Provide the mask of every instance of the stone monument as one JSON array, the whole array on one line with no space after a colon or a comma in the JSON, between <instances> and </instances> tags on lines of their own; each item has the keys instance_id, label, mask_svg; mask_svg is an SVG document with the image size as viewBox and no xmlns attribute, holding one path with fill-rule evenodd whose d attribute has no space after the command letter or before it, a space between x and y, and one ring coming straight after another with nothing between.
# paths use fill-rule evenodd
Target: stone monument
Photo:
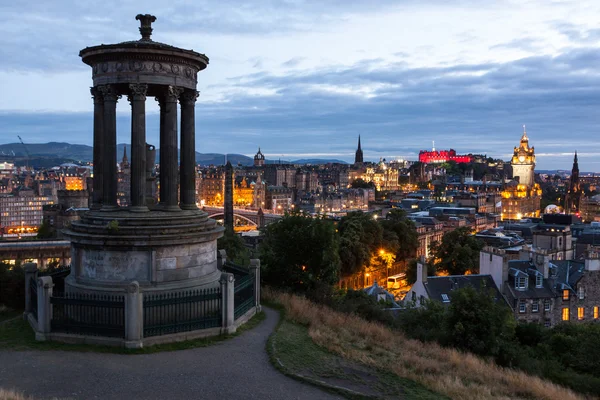
<instances>
[{"instance_id":1,"label":"stone monument","mask_svg":"<svg viewBox=\"0 0 600 400\"><path fill-rule=\"evenodd\" d=\"M224 230L196 206L195 189L195 105L197 97L197 74L208 66L208 58L203 54L179 48L151 40L152 24L157 17L139 14L141 39L121 43L88 47L80 51L81 60L92 68L94 113L93 136L93 194L91 208L80 221L73 222L65 234L71 240L72 252L72 270L64 285L67 292L100 293L122 292L133 281L139 282L141 292L162 292L218 286L221 273L217 268L217 240ZM131 204L127 207L118 207L117 202L116 105L123 95L127 96L131 109ZM160 201L155 206L147 199L149 191L147 185L152 184L151 172L154 161L154 147L146 143L146 125L145 104L148 96L156 98L160 108ZM180 166L178 166L178 131L180 135ZM181 123L178 128L178 102L181 110Z\"/></svg>"}]
</instances>

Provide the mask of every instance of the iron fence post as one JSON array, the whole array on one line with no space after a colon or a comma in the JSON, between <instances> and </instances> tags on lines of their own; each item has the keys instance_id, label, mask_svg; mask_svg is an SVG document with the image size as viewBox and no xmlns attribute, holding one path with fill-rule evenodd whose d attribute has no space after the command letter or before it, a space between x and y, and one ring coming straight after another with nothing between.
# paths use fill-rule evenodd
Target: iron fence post
<instances>
[{"instance_id":1,"label":"iron fence post","mask_svg":"<svg viewBox=\"0 0 600 400\"><path fill-rule=\"evenodd\" d=\"M25 288L26 292L25 301L25 309L23 315L24 320L28 321L28 316L32 311L31 296L30 291L31 280L37 279L37 273L38 271L36 263L27 263L24 265L25 277Z\"/></svg>"},{"instance_id":2,"label":"iron fence post","mask_svg":"<svg viewBox=\"0 0 600 400\"><path fill-rule=\"evenodd\" d=\"M142 348L143 346L142 340L143 332L143 295L140 291L139 283L137 281L133 281L128 285L125 298L125 348Z\"/></svg>"},{"instance_id":3,"label":"iron fence post","mask_svg":"<svg viewBox=\"0 0 600 400\"><path fill-rule=\"evenodd\" d=\"M37 297L38 305L38 314L37 329L35 337L37 341L43 341L47 340L46 335L50 333L51 329L52 307L50 300L53 290L52 276L44 276L37 279L38 287Z\"/></svg>"},{"instance_id":4,"label":"iron fence post","mask_svg":"<svg viewBox=\"0 0 600 400\"><path fill-rule=\"evenodd\" d=\"M261 297L260 288L260 259L251 259L249 268L254 277L254 293L255 299L254 304L256 308L256 313L259 313L261 310L260 295Z\"/></svg>"},{"instance_id":5,"label":"iron fence post","mask_svg":"<svg viewBox=\"0 0 600 400\"><path fill-rule=\"evenodd\" d=\"M235 279L233 274L229 273L222 273L220 280L222 296L222 322L222 332L228 334L235 333L236 329L234 323L235 319L234 318L234 283Z\"/></svg>"}]
</instances>

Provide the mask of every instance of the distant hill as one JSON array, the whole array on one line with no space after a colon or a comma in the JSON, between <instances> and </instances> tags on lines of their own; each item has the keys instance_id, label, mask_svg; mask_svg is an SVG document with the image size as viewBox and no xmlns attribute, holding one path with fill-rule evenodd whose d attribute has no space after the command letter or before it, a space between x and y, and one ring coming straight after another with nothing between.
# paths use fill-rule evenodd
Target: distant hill
<instances>
[{"instance_id":1,"label":"distant hill","mask_svg":"<svg viewBox=\"0 0 600 400\"><path fill-rule=\"evenodd\" d=\"M27 143L26 146L30 156L29 162L31 166L39 168L47 168L69 162L88 162L93 160L93 147L86 145L71 144L64 142L51 142L43 144L33 143ZM0 144L0 159L7 158L14 160L19 166L27 163L27 155L23 144L19 143ZM196 162L202 166L215 165L224 165L225 161L225 155L217 153L202 153L196 152ZM347 164L344 161L332 159L300 159L298 160L282 160L281 163L302 164L314 164L337 163ZM228 154L226 159L234 165L239 165L248 166L253 165L253 158L239 154ZM126 147L127 156L131 161L131 145L122 143L117 145L117 161L121 161L124 147ZM270 164L278 164L280 160L266 160ZM159 160L159 150L157 147L157 161Z\"/></svg>"}]
</instances>

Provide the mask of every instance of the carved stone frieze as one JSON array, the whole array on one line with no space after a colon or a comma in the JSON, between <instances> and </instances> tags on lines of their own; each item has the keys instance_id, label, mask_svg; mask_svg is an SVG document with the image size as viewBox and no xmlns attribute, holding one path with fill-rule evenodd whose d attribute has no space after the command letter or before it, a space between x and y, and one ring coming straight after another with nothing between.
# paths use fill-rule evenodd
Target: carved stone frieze
<instances>
[{"instance_id":1,"label":"carved stone frieze","mask_svg":"<svg viewBox=\"0 0 600 400\"><path fill-rule=\"evenodd\" d=\"M178 76L192 81L197 83L197 76L198 70L184 63L170 60L123 60L119 61L102 61L92 66L94 78L106 75L126 73L136 73L155 74L171 76Z\"/></svg>"}]
</instances>

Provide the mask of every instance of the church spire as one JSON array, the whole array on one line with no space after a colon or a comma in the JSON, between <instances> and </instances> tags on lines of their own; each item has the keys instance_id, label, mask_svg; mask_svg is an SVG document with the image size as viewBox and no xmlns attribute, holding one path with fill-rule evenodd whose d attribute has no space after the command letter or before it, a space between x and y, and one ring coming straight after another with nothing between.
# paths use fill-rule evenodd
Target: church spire
<instances>
[{"instance_id":1,"label":"church spire","mask_svg":"<svg viewBox=\"0 0 600 400\"><path fill-rule=\"evenodd\" d=\"M362 164L363 162L363 152L361 148L361 143L360 136L359 134L358 141L358 147L355 154L355 164Z\"/></svg>"},{"instance_id":2,"label":"church spire","mask_svg":"<svg viewBox=\"0 0 600 400\"><path fill-rule=\"evenodd\" d=\"M124 145L124 151L122 161L123 163L127 163L128 161L126 150L126 145Z\"/></svg>"}]
</instances>

